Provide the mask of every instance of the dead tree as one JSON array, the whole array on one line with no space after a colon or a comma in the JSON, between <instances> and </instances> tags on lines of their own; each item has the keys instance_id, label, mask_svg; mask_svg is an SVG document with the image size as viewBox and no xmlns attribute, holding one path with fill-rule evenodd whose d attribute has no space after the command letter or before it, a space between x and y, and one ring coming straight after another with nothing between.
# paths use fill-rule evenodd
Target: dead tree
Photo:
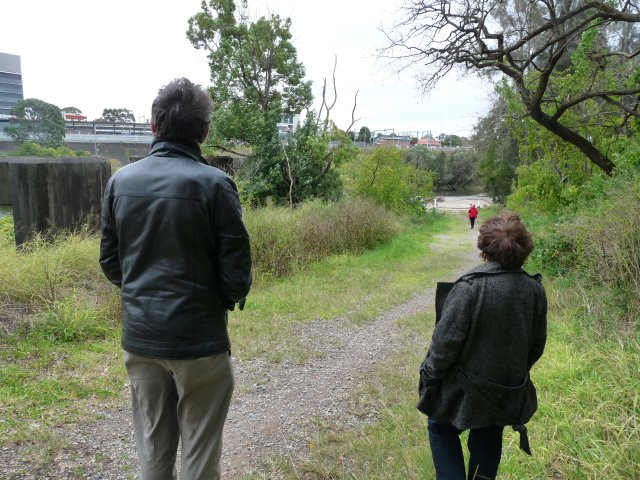
<instances>
[{"instance_id":1,"label":"dead tree","mask_svg":"<svg viewBox=\"0 0 640 480\"><path fill-rule=\"evenodd\" d=\"M541 126L577 148L606 174L611 175L615 165L607 155L597 147L578 125L566 121L569 112L578 112L587 102L599 102L609 127L623 128L631 118L640 118L640 81L628 82L638 67L639 42L618 41L611 35L592 55L598 66L591 73L591 78L580 91L561 97L556 97L553 86L553 75L567 66L570 56L584 33L593 28L605 32L610 29L632 30L640 20L638 3L628 0L599 1L559 0L406 0L403 9L403 19L390 31L386 33L389 43L379 54L389 59L401 70L419 65L419 83L423 91L428 91L453 70L504 75L511 80L528 115ZM618 73L611 82L614 69ZM584 119L585 124L594 119Z\"/></svg>"}]
</instances>

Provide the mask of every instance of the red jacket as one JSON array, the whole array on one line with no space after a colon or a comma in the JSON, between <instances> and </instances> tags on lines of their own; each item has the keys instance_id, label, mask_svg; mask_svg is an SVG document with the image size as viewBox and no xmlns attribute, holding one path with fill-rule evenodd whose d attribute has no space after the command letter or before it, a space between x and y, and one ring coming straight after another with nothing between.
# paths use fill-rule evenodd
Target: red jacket
<instances>
[{"instance_id":1,"label":"red jacket","mask_svg":"<svg viewBox=\"0 0 640 480\"><path fill-rule=\"evenodd\" d=\"M478 216L478 210L476 207L472 207L468 210L468 214L469 218L477 218Z\"/></svg>"}]
</instances>

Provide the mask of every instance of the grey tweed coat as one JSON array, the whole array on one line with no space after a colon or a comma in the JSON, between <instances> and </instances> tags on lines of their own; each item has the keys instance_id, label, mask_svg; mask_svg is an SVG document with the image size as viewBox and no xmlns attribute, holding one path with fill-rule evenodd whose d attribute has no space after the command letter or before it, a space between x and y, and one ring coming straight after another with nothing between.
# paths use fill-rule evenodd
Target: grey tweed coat
<instances>
[{"instance_id":1,"label":"grey tweed coat","mask_svg":"<svg viewBox=\"0 0 640 480\"><path fill-rule=\"evenodd\" d=\"M461 430L496 425L524 425L537 409L536 391L529 377L529 370L541 356L545 347L547 306L546 294L541 284L521 269L507 270L497 263L489 262L471 270L457 281L446 300L440 320L435 327L430 348L420 370L421 383L419 409L432 419L449 423Z\"/></svg>"}]
</instances>

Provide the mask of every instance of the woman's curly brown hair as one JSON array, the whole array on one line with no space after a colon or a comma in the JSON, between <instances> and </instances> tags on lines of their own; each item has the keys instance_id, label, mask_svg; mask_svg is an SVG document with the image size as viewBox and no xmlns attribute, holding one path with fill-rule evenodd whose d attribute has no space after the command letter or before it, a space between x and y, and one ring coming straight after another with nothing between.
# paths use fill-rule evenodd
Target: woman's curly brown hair
<instances>
[{"instance_id":1,"label":"woman's curly brown hair","mask_svg":"<svg viewBox=\"0 0 640 480\"><path fill-rule=\"evenodd\" d=\"M497 262L507 269L516 269L522 266L534 247L532 237L520 219L518 215L512 212L505 212L488 219L480 228L477 245L481 252L481 256L484 260Z\"/></svg>"}]
</instances>

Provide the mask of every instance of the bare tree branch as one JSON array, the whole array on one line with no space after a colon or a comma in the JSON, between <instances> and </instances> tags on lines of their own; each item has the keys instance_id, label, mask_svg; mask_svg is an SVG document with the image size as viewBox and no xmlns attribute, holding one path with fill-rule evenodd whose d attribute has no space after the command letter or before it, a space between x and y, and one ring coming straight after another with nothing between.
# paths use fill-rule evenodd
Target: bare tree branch
<instances>
[{"instance_id":1,"label":"bare tree branch","mask_svg":"<svg viewBox=\"0 0 640 480\"><path fill-rule=\"evenodd\" d=\"M605 31L619 25L634 25L640 23L640 8L636 1L622 0L580 2L547 0L406 0L402 8L403 18L392 31L384 31L389 44L379 52L399 73L408 69L417 69L420 89L426 93L454 69L469 72L485 71L491 74L502 74L511 79L530 117L560 138L574 145L607 174L612 174L614 163L576 128L559 122L568 111L579 108L586 102L608 103L618 109L618 116L638 116L638 87L624 83L633 74L633 67L622 62L636 59L640 54L638 44L621 43L617 46L610 42L588 58L597 64L587 89L562 102L553 95L554 76L571 65L570 55L580 43L583 35L589 31ZM613 67L617 68L619 84L614 86L603 78Z\"/></svg>"}]
</instances>

